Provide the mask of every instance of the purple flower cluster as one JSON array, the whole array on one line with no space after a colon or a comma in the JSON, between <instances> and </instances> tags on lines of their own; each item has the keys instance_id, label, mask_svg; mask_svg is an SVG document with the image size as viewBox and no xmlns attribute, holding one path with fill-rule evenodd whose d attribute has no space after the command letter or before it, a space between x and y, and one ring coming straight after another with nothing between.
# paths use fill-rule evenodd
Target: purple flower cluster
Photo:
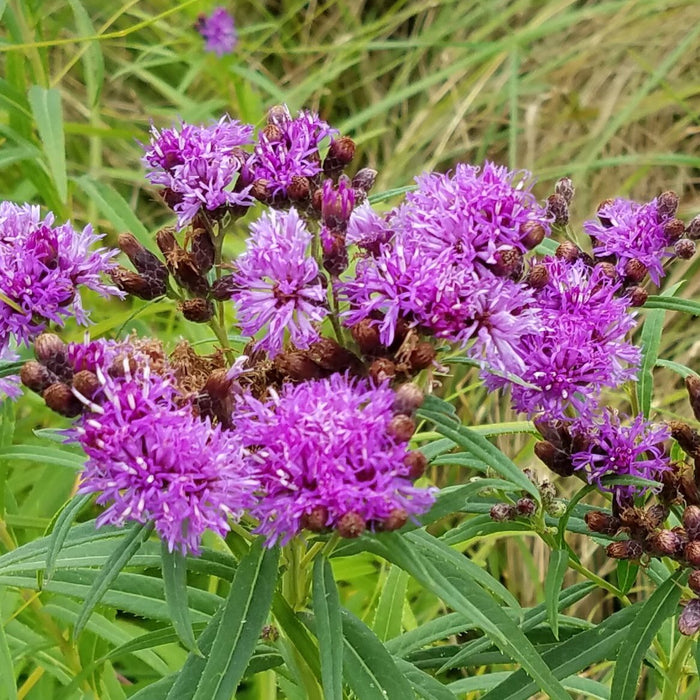
<instances>
[{"instance_id":1,"label":"purple flower cluster","mask_svg":"<svg viewBox=\"0 0 700 700\"><path fill-rule=\"evenodd\" d=\"M322 141L338 132L332 128L315 113L301 110L294 119L285 104L270 110L267 127L259 133L251 167L253 179L264 182L270 196L274 198L285 198L288 190L296 178L312 178L321 173L323 168L319 151Z\"/></svg>"},{"instance_id":2,"label":"purple flower cluster","mask_svg":"<svg viewBox=\"0 0 700 700\"><path fill-rule=\"evenodd\" d=\"M102 389L100 403L90 403L91 412L85 415L71 431L71 439L79 443L88 457L82 476L80 491L84 493L98 493L97 504L109 506L98 519L98 525L107 523L121 525L126 521L153 522L158 533L171 550L180 549L183 553L198 552L202 533L209 529L223 536L230 530L228 519L238 517L252 502L257 483L246 471L243 448L237 435L194 416L188 405L180 406L179 395L168 378L150 372L148 368L133 374L127 368L124 376L113 377L98 371Z\"/></svg>"},{"instance_id":3,"label":"purple flower cluster","mask_svg":"<svg viewBox=\"0 0 700 700\"><path fill-rule=\"evenodd\" d=\"M88 316L82 306L79 287L83 286L96 291L103 296L122 295L116 288L103 282L102 275L115 267L111 260L118 252L92 247L103 237L94 233L89 224L79 233L68 223L54 227L54 217L50 213L42 220L38 207L2 202L0 206L0 334L0 347L5 347L12 335L19 343L28 343L51 323L63 325L65 318L73 316L81 324L87 324Z\"/></svg>"},{"instance_id":4,"label":"purple flower cluster","mask_svg":"<svg viewBox=\"0 0 700 700\"><path fill-rule=\"evenodd\" d=\"M237 308L239 324L244 335L253 336L265 327L265 334L256 345L274 356L282 350L286 330L292 343L300 348L305 348L320 337L316 326L327 314L326 293L319 276L319 266L308 251L312 236L294 208L286 212L271 210L263 214L250 228L251 234L246 252L237 259L236 287L231 297Z\"/></svg>"},{"instance_id":5,"label":"purple flower cluster","mask_svg":"<svg viewBox=\"0 0 700 700\"><path fill-rule=\"evenodd\" d=\"M617 412L606 408L596 423L587 430L587 448L573 453L571 457L575 469L584 471L589 482L594 483L602 490L615 492L618 499L637 494L643 489L634 485L616 485L612 487L605 486L601 480L605 475L632 476L657 481L662 472L670 468L669 458L664 450L663 442L671 437L670 430L665 426L648 423L640 413L629 425L623 425Z\"/></svg>"},{"instance_id":6,"label":"purple flower cluster","mask_svg":"<svg viewBox=\"0 0 700 700\"><path fill-rule=\"evenodd\" d=\"M336 527L350 514L364 526L377 527L399 509L407 517L427 511L434 499L432 491L414 487L409 477L407 441L394 436L390 429L395 394L386 386L375 387L363 380L354 381L343 375L336 374L327 379L286 386L265 403L249 397L237 421L237 429L252 451L251 458L258 464L263 495L251 512L261 521L257 531L267 536L268 545L287 542L302 529L306 518L313 516L320 519L319 526Z\"/></svg>"},{"instance_id":7,"label":"purple flower cluster","mask_svg":"<svg viewBox=\"0 0 700 700\"><path fill-rule=\"evenodd\" d=\"M242 147L252 143L253 127L224 115L217 123L210 126L183 124L178 128L158 130L155 126L151 127L151 138L142 160L149 170L147 177L151 183L165 187L165 199L178 215L178 225L182 228L193 219L200 210L214 212L225 206L251 206L253 201L245 174L250 155Z\"/></svg>"},{"instance_id":8,"label":"purple flower cluster","mask_svg":"<svg viewBox=\"0 0 700 700\"><path fill-rule=\"evenodd\" d=\"M203 15L199 17L196 27L200 34L206 41L205 47L207 51L215 53L220 57L228 53L232 53L237 43L237 34L235 28L234 19L226 9L222 7L218 7L213 10L209 16Z\"/></svg>"}]
</instances>

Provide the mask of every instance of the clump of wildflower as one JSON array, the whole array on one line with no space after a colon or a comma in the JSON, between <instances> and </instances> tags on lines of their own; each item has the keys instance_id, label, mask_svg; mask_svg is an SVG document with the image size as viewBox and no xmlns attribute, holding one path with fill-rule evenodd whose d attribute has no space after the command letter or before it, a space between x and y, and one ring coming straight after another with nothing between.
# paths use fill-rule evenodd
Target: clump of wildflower
<instances>
[{"instance_id":1,"label":"clump of wildflower","mask_svg":"<svg viewBox=\"0 0 700 700\"><path fill-rule=\"evenodd\" d=\"M326 293L319 276L319 266L308 251L312 236L294 208L286 212L271 210L262 214L259 220L251 225L247 251L237 259L236 287L231 296L237 308L239 324L244 335L253 336L265 327L265 335L256 345L274 356L282 350L286 329L292 342L299 348L306 348L320 337L316 326L327 314Z\"/></svg>"},{"instance_id":2,"label":"clump of wildflower","mask_svg":"<svg viewBox=\"0 0 700 700\"><path fill-rule=\"evenodd\" d=\"M132 373L126 364L124 375L115 377L97 372L102 384L100 403L88 403L89 410L70 432L70 439L80 444L88 458L81 479L80 493L98 493L97 503L108 507L97 521L98 525L108 524L123 525L127 520L152 524L171 550L197 553L203 532L209 529L223 536L229 531L229 517L237 518L252 502L257 482L245 471L242 447L235 434L194 416L189 406L180 404L180 397L168 377L152 373L148 368Z\"/></svg>"},{"instance_id":3,"label":"clump of wildflower","mask_svg":"<svg viewBox=\"0 0 700 700\"><path fill-rule=\"evenodd\" d=\"M657 200L644 204L621 198L603 203L598 213L599 220L589 220L584 223L584 229L592 238L594 255L603 258L612 257L618 274L624 278L634 275L643 277L646 271L654 284L658 285L664 275L663 260L672 256L668 249L671 243L665 231L665 219L659 212Z\"/></svg>"},{"instance_id":4,"label":"clump of wildflower","mask_svg":"<svg viewBox=\"0 0 700 700\"><path fill-rule=\"evenodd\" d=\"M141 161L149 170L147 177L150 182L165 187L164 198L178 215L178 225L182 228L190 222L200 210L217 213L224 207L247 207L253 203L249 184L246 179L245 170L250 156L242 147L252 143L252 126L224 116L216 123L209 126L181 123L180 128L158 130L155 126L151 127L149 144Z\"/></svg>"},{"instance_id":5,"label":"clump of wildflower","mask_svg":"<svg viewBox=\"0 0 700 700\"><path fill-rule=\"evenodd\" d=\"M234 20L231 14L223 7L216 7L209 16L201 15L197 20L196 28L206 41L205 47L207 51L215 53L220 57L228 53L232 53L237 43L237 34L235 28Z\"/></svg>"},{"instance_id":6,"label":"clump of wildflower","mask_svg":"<svg viewBox=\"0 0 700 700\"><path fill-rule=\"evenodd\" d=\"M122 295L117 288L104 282L101 275L116 267L111 260L117 252L92 246L103 237L94 233L89 224L79 233L68 223L54 227L54 216L50 213L42 220L38 207L2 202L0 206L0 321L0 345L5 346L12 335L20 343L28 343L51 323L63 325L65 318L73 316L80 324L88 324L88 315L81 304L80 287L85 286L106 297L110 295Z\"/></svg>"},{"instance_id":7,"label":"clump of wildflower","mask_svg":"<svg viewBox=\"0 0 700 700\"><path fill-rule=\"evenodd\" d=\"M414 487L411 481L411 458L406 443L416 425L407 415L394 415L392 409L396 394L385 385L375 386L364 380L353 381L345 375L335 374L326 379L284 386L281 395L273 394L266 403L248 397L235 424L248 445L256 447L250 455L261 475L262 497L252 512L261 521L258 531L266 536L268 545L287 542L304 527L316 530L335 527L343 536L357 536L366 528L391 529L429 508L434 499L432 491Z\"/></svg>"},{"instance_id":8,"label":"clump of wildflower","mask_svg":"<svg viewBox=\"0 0 700 700\"><path fill-rule=\"evenodd\" d=\"M589 482L594 483L602 490L614 491L618 499L638 494L643 488L632 485L617 485L609 488L602 483L602 478L607 475L640 477L651 480L657 480L663 472L670 469L670 462L662 444L672 436L667 426L653 424L646 421L642 415L637 415L629 425L623 425L617 411L606 409L596 423L586 431L587 447L571 455L574 468L584 472Z\"/></svg>"}]
</instances>

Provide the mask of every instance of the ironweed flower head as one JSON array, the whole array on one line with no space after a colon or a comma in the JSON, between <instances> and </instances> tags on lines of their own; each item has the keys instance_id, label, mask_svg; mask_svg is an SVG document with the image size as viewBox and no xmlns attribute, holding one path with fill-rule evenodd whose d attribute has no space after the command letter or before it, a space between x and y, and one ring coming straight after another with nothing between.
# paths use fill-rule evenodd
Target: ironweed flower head
<instances>
[{"instance_id":1,"label":"ironweed flower head","mask_svg":"<svg viewBox=\"0 0 700 700\"><path fill-rule=\"evenodd\" d=\"M414 487L409 477L410 467L405 459L409 453L402 426L396 426L397 418L412 420L404 416L394 416L392 410L396 394L385 385L375 386L365 380L355 381L340 373L327 378L295 385L287 384L280 395L273 394L266 403L250 398L240 408L237 429L248 445L256 447L250 455L261 475L262 497L252 512L261 521L258 531L266 536L268 545L287 542L307 525L313 529L336 528L345 536L355 536L368 527L392 527L384 521L394 516L414 516L427 510L434 500L433 491Z\"/></svg>"},{"instance_id":2,"label":"ironweed flower head","mask_svg":"<svg viewBox=\"0 0 700 700\"><path fill-rule=\"evenodd\" d=\"M237 43L237 36L233 16L222 7L216 7L209 16L202 15L198 20L196 27L199 32L206 41L205 47L207 51L215 53L220 57L228 53L232 53Z\"/></svg>"},{"instance_id":3,"label":"ironweed flower head","mask_svg":"<svg viewBox=\"0 0 700 700\"><path fill-rule=\"evenodd\" d=\"M246 252L237 259L236 287L231 296L237 308L239 324L244 335L253 336L265 327L265 334L256 344L273 356L281 351L287 329L291 341L299 348L306 348L320 337L316 326L327 314L326 293L320 281L318 265L308 251L312 236L294 208L285 213L271 209L250 226L251 234Z\"/></svg>"},{"instance_id":4,"label":"ironweed flower head","mask_svg":"<svg viewBox=\"0 0 700 700\"><path fill-rule=\"evenodd\" d=\"M575 469L584 471L589 482L594 483L602 490L615 492L618 499L636 495L645 489L639 486L627 485L604 486L600 480L607 475L634 476L657 481L663 471L670 469L670 460L663 448L663 442L671 437L670 430L665 426L648 423L641 414L636 416L629 425L623 425L617 412L607 408L596 423L586 431L588 435L588 448L572 453L572 461Z\"/></svg>"},{"instance_id":5,"label":"ironweed flower head","mask_svg":"<svg viewBox=\"0 0 700 700\"><path fill-rule=\"evenodd\" d=\"M152 183L166 188L166 199L178 216L178 225L181 229L190 222L202 208L210 213L228 205L246 207L253 203L249 184L239 187L239 176L245 168L250 156L241 147L252 143L252 126L224 116L216 123L209 126L181 123L179 128L158 130L155 126L151 126L151 138L142 160L148 170L147 179Z\"/></svg>"},{"instance_id":6,"label":"ironweed flower head","mask_svg":"<svg viewBox=\"0 0 700 700\"><path fill-rule=\"evenodd\" d=\"M584 223L584 229L592 238L594 244L593 251L597 257L614 257L617 271L623 277L628 276L630 261L637 261L643 265L653 283L658 285L664 275L663 260L672 256L668 249L669 241L664 229L665 219L659 213L657 200L644 204L620 198L605 203L599 210L599 220L589 220Z\"/></svg>"},{"instance_id":7,"label":"ironweed flower head","mask_svg":"<svg viewBox=\"0 0 700 700\"><path fill-rule=\"evenodd\" d=\"M2 202L0 206L0 302L0 344L6 345L10 336L14 336L18 342L28 343L51 323L63 325L65 318L74 316L79 324L88 324L88 315L82 306L80 287L85 286L105 297L111 295L124 296L117 288L104 282L101 275L116 267L111 260L118 252L93 247L103 236L94 233L89 224L79 233L68 223L54 227L54 216L50 213L42 220L38 207Z\"/></svg>"},{"instance_id":8,"label":"ironweed flower head","mask_svg":"<svg viewBox=\"0 0 700 700\"><path fill-rule=\"evenodd\" d=\"M153 522L155 529L171 550L198 553L203 532L209 529L223 536L229 531L228 517L237 518L252 502L257 482L245 472L242 447L237 436L194 416L187 405L180 406L179 396L169 378L153 373L147 368L115 378L97 371L102 386L101 403L90 403L90 409L69 433L70 439L80 444L88 458L82 476L80 493L98 493L97 504L108 506L96 523L122 525L127 521Z\"/></svg>"},{"instance_id":9,"label":"ironweed flower head","mask_svg":"<svg viewBox=\"0 0 700 700\"><path fill-rule=\"evenodd\" d=\"M385 218L379 215L368 202L364 202L353 210L349 220L346 235L347 245L354 244L372 254L378 254L382 245L388 242L393 235Z\"/></svg>"}]
</instances>

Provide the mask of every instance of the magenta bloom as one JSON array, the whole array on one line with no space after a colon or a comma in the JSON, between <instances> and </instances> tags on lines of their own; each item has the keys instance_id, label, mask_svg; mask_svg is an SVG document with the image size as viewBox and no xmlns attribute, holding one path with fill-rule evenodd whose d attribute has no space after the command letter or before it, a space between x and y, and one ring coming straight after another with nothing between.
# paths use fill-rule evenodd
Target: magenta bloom
<instances>
[{"instance_id":1,"label":"magenta bloom","mask_svg":"<svg viewBox=\"0 0 700 700\"><path fill-rule=\"evenodd\" d=\"M0 402L6 398L15 399L22 395L22 387L20 377L14 374L8 374L4 376L0 376ZM8 346L0 347L0 372L4 373L1 368L2 364L6 363L10 363L19 359L19 356Z\"/></svg>"},{"instance_id":2,"label":"magenta bloom","mask_svg":"<svg viewBox=\"0 0 700 700\"><path fill-rule=\"evenodd\" d=\"M239 324L244 335L253 336L265 327L265 334L256 344L273 356L282 349L287 329L291 341L299 348L306 348L320 337L316 326L327 314L326 293L320 279L318 265L308 251L312 236L295 210L291 209L287 212L272 210L264 213L250 228L251 234L246 252L237 259L236 287L231 296L237 308Z\"/></svg>"},{"instance_id":3,"label":"magenta bloom","mask_svg":"<svg viewBox=\"0 0 700 700\"><path fill-rule=\"evenodd\" d=\"M236 436L192 415L189 406L178 406L177 393L167 378L151 373L147 369L132 376L113 378L97 372L103 386L100 404L90 404L92 412L84 415L70 432L72 440L79 443L88 457L82 476L80 493L98 493L97 504L108 506L96 523L122 525L127 521L153 522L158 533L171 550L198 553L202 533L209 528L223 537L229 530L228 517L238 518L252 502L257 483L245 470L241 444Z\"/></svg>"},{"instance_id":4,"label":"magenta bloom","mask_svg":"<svg viewBox=\"0 0 700 700\"><path fill-rule=\"evenodd\" d=\"M287 189L297 177L312 178L322 172L322 163L319 151L322 140L338 132L332 128L315 113L301 110L294 119L285 104L274 109L268 119L269 128L260 132L254 152L251 168L255 180L266 181L268 190L273 197L286 197Z\"/></svg>"},{"instance_id":5,"label":"magenta bloom","mask_svg":"<svg viewBox=\"0 0 700 700\"><path fill-rule=\"evenodd\" d=\"M0 302L0 345L5 346L12 335L19 342L27 343L46 328L48 323L63 325L65 318L74 316L79 324L88 324L88 315L82 306L80 287L85 286L106 297L110 295L124 296L119 290L103 281L102 274L116 266L110 260L119 252L93 246L103 237L95 234L89 224L79 233L68 223L53 227L54 217L50 212L42 221L38 206L22 205L2 201L0 208Z\"/></svg>"},{"instance_id":6,"label":"magenta bloom","mask_svg":"<svg viewBox=\"0 0 700 700\"><path fill-rule=\"evenodd\" d=\"M250 206L254 200L249 193L250 185L241 181L240 174L245 169L250 156L242 147L251 143L253 127L224 115L215 125L207 126L181 123L180 128L158 130L155 126L151 126L151 138L141 162L148 168L147 178L152 183L166 188L165 199L178 215L178 224L181 228L188 224L201 209L212 212L226 206Z\"/></svg>"},{"instance_id":7,"label":"magenta bloom","mask_svg":"<svg viewBox=\"0 0 700 700\"><path fill-rule=\"evenodd\" d=\"M584 229L593 239L594 244L593 253L599 257L614 256L616 269L621 276L625 277L625 267L629 261L634 259L646 266L650 278L657 286L664 275L663 260L673 256L668 248L670 243L664 231L664 219L659 214L656 200L646 204L642 204L629 200L618 198L602 207L599 213L602 220L592 220L584 222Z\"/></svg>"},{"instance_id":8,"label":"magenta bloom","mask_svg":"<svg viewBox=\"0 0 700 700\"><path fill-rule=\"evenodd\" d=\"M386 219L373 210L369 202L364 202L353 210L348 223L346 238L348 244L354 244L372 254L378 254L381 246L389 241L393 234L389 227Z\"/></svg>"},{"instance_id":9,"label":"magenta bloom","mask_svg":"<svg viewBox=\"0 0 700 700\"><path fill-rule=\"evenodd\" d=\"M601 421L589 430L590 443L587 449L572 454L572 461L575 469L583 470L589 482L597 484L602 490L614 491L618 497L633 496L644 490L638 486L626 486L618 485L611 488L603 485L601 479L607 475L630 475L656 481L662 472L670 468L670 461L663 448L663 442L671 437L669 429L665 426L648 423L640 413L629 425L623 425L617 412L606 408L601 417Z\"/></svg>"},{"instance_id":10,"label":"magenta bloom","mask_svg":"<svg viewBox=\"0 0 700 700\"><path fill-rule=\"evenodd\" d=\"M269 546L277 542L286 543L302 529L304 517L314 513L324 513L324 526L335 528L343 516L351 512L371 527L389 517L394 510L401 509L410 517L425 512L435 499L432 490L417 489L408 478L409 470L404 461L408 452L406 443L388 433L395 394L386 386L375 387L363 380L354 381L343 375L336 374L327 379L284 386L281 396L274 393L266 404L248 397L236 422L238 432L253 449L250 456L260 473L263 495L251 513L261 521L257 531L265 535Z\"/></svg>"},{"instance_id":11,"label":"magenta bloom","mask_svg":"<svg viewBox=\"0 0 700 700\"><path fill-rule=\"evenodd\" d=\"M234 20L231 14L222 7L216 7L209 16L201 15L198 21L196 27L199 32L206 41L205 47L207 51L216 53L220 57L228 53L232 53L237 43L237 34L235 28Z\"/></svg>"}]
</instances>

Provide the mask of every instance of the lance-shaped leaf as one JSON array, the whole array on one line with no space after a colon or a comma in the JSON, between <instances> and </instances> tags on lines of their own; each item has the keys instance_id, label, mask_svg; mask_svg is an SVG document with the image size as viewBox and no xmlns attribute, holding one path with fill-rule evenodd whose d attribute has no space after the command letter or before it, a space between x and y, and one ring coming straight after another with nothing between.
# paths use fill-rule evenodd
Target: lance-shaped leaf
<instances>
[{"instance_id":1,"label":"lance-shaped leaf","mask_svg":"<svg viewBox=\"0 0 700 700\"><path fill-rule=\"evenodd\" d=\"M325 557L318 556L314 562L313 579L313 608L316 627L316 633L319 643L319 648L321 667L321 675L324 697L328 700L342 700L343 648L343 634L339 596L330 564Z\"/></svg>"}]
</instances>

